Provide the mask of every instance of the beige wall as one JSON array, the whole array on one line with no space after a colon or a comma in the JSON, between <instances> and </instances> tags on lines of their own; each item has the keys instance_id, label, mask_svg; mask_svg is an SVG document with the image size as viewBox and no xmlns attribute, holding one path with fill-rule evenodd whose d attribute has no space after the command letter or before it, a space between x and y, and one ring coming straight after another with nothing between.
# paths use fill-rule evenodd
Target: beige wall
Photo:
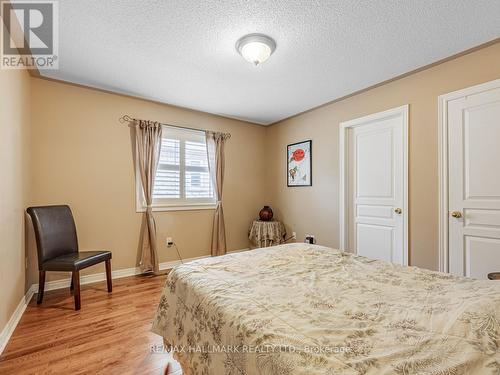
<instances>
[{"instance_id":1,"label":"beige wall","mask_svg":"<svg viewBox=\"0 0 500 375\"><path fill-rule=\"evenodd\" d=\"M247 234L249 224L265 203L263 181L265 177L264 158L265 128L239 121L170 106L41 79L32 79L32 102L33 170L32 199L34 204L48 204L67 203L71 205L76 221L81 249L107 249L113 252L113 270L137 266L139 231L143 214L135 212L135 185L132 156L131 136L127 126L119 123L117 119L125 113L137 118L157 120L172 124L230 132L232 136L226 147L226 172L224 190L224 204L228 249L234 250L248 247ZM183 257L188 258L210 254L210 246L213 210L156 212L160 262L177 260L175 249L166 247L165 242L167 235L173 237ZM87 273L104 272L98 265L89 269ZM36 272L36 266L31 265L32 274Z\"/></svg>"},{"instance_id":2,"label":"beige wall","mask_svg":"<svg viewBox=\"0 0 500 375\"><path fill-rule=\"evenodd\" d=\"M495 79L500 78L500 42L491 46L364 92L341 101L333 103L270 126L267 133L268 166L267 181L272 207L291 229L296 231L299 239L303 239L306 233L316 234L318 243L335 247L339 245L338 192L338 127L340 122L406 104L410 104L409 165L409 188L410 264L432 269L438 269L438 192L437 99L439 95ZM309 188L286 188L286 168L284 154L287 144L312 138L313 144L313 186Z\"/></svg>"},{"instance_id":3,"label":"beige wall","mask_svg":"<svg viewBox=\"0 0 500 375\"><path fill-rule=\"evenodd\" d=\"M17 70L0 70L0 233L0 333L3 329L25 293L25 283L24 208L28 202L29 176L29 159L30 79L27 71Z\"/></svg>"}]
</instances>

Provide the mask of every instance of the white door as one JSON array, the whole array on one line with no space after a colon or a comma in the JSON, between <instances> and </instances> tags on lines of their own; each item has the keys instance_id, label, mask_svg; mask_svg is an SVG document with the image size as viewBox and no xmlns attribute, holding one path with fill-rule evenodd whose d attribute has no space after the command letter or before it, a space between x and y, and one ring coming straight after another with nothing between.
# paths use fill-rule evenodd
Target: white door
<instances>
[{"instance_id":1,"label":"white door","mask_svg":"<svg viewBox=\"0 0 500 375\"><path fill-rule=\"evenodd\" d=\"M406 223L406 175L407 161L406 155L408 114L408 107L402 107L350 121L342 125L347 128L347 166L348 232L348 249L359 255L400 264L407 264Z\"/></svg>"},{"instance_id":2,"label":"white door","mask_svg":"<svg viewBox=\"0 0 500 375\"><path fill-rule=\"evenodd\" d=\"M454 274L482 279L486 279L488 272L500 272L500 79L494 84L482 85L447 102L448 156L448 237L449 271Z\"/></svg>"}]
</instances>

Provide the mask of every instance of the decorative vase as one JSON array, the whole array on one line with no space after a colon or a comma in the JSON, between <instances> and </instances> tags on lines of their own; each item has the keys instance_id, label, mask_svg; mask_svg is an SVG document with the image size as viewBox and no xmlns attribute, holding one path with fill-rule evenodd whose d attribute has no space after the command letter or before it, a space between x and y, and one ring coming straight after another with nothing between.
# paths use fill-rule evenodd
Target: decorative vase
<instances>
[{"instance_id":1,"label":"decorative vase","mask_svg":"<svg viewBox=\"0 0 500 375\"><path fill-rule=\"evenodd\" d=\"M273 212L270 206L264 206L263 209L261 209L259 213L259 217L261 221L271 221L273 217Z\"/></svg>"}]
</instances>

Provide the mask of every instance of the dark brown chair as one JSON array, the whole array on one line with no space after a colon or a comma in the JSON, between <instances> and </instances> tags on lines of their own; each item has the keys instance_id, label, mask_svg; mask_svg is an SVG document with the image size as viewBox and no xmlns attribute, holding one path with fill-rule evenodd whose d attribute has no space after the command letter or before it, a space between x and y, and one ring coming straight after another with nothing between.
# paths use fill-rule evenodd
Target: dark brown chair
<instances>
[{"instance_id":1,"label":"dark brown chair","mask_svg":"<svg viewBox=\"0 0 500 375\"><path fill-rule=\"evenodd\" d=\"M110 251L99 251L79 252L76 229L72 213L69 206L65 205L57 205L55 206L30 207L26 210L33 222L37 246L39 275L39 289L37 297L37 304L41 304L43 297L46 271L63 271L72 272L72 278L70 290L74 290L75 310L80 310L81 305L80 300L80 280L79 273L81 269L97 264L101 262L105 262L106 268L107 286L108 292L112 292L111 267L111 261L112 255Z\"/></svg>"}]
</instances>

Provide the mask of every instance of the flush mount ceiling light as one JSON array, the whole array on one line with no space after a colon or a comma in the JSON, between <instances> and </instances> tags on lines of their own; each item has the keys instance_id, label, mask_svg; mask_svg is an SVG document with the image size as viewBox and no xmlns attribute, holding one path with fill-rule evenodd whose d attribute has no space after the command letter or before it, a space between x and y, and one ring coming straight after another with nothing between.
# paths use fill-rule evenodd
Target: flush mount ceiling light
<instances>
[{"instance_id":1,"label":"flush mount ceiling light","mask_svg":"<svg viewBox=\"0 0 500 375\"><path fill-rule=\"evenodd\" d=\"M236 46L237 51L241 54L244 59L252 63L257 66L265 61L269 58L276 48L276 44L274 40L266 35L260 34L249 34L244 36L237 41Z\"/></svg>"}]
</instances>

